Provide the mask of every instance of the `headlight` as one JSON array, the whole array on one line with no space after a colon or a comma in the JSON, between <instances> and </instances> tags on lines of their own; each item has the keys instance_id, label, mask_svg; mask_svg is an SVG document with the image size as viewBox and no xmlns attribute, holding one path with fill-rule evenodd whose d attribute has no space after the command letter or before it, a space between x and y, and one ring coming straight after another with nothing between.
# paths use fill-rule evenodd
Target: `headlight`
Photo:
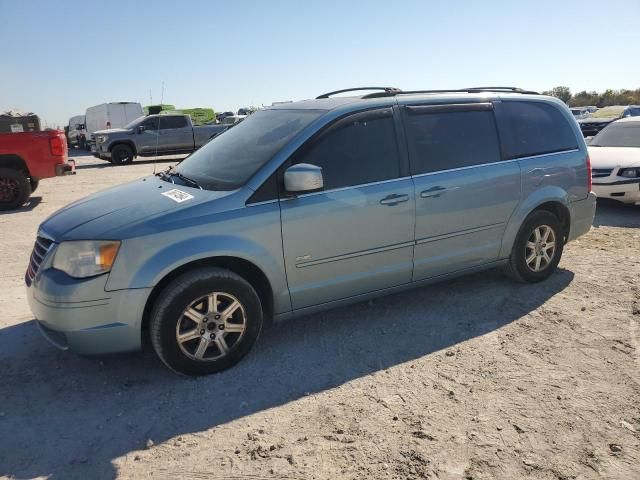
<instances>
[{"instance_id":1,"label":"headlight","mask_svg":"<svg viewBox=\"0 0 640 480\"><path fill-rule=\"evenodd\" d=\"M103 143L107 141L108 140L108 136L106 135L99 135L97 136L96 137L96 142L99 143Z\"/></svg>"},{"instance_id":2,"label":"headlight","mask_svg":"<svg viewBox=\"0 0 640 480\"><path fill-rule=\"evenodd\" d=\"M120 241L67 241L60 244L56 250L53 262L53 268L60 270L75 278L84 278L99 275L110 271L115 259L120 246Z\"/></svg>"},{"instance_id":3,"label":"headlight","mask_svg":"<svg viewBox=\"0 0 640 480\"><path fill-rule=\"evenodd\" d=\"M619 170L618 175L623 177L630 178L635 178L640 177L640 168L624 168Z\"/></svg>"}]
</instances>

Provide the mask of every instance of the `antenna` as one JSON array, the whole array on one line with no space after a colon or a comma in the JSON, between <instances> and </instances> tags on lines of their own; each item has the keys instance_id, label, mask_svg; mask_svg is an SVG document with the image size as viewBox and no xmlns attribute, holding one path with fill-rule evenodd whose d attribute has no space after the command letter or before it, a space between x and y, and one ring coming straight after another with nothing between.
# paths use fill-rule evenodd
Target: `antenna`
<instances>
[{"instance_id":1,"label":"antenna","mask_svg":"<svg viewBox=\"0 0 640 480\"><path fill-rule=\"evenodd\" d=\"M161 118L159 116L157 117L158 121L157 123L156 138L155 157L156 157L154 161L154 169L153 174L156 175L157 158L159 139L160 122ZM163 104L164 90L164 81L162 81L161 96L161 102L159 103Z\"/></svg>"}]
</instances>

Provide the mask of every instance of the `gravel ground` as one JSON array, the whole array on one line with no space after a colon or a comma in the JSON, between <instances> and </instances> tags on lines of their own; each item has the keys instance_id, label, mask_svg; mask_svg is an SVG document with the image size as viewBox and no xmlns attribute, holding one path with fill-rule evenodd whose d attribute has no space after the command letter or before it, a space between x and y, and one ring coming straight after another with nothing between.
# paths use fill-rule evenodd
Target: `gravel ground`
<instances>
[{"instance_id":1,"label":"gravel ground","mask_svg":"<svg viewBox=\"0 0 640 480\"><path fill-rule=\"evenodd\" d=\"M152 172L151 161L118 168L88 157L78 157L78 175L43 181L27 208L0 216L0 458L0 477L72 479L152 478L219 479L374 479L436 478L441 479L543 479L640 478L640 208L600 203L592 232L567 246L558 272L540 285L518 285L491 271L278 325L267 331L252 353L238 367L208 378L190 379L171 374L148 348L140 353L89 359L53 349L37 332L23 292L23 276L38 224L59 207L93 192Z\"/></svg>"}]
</instances>

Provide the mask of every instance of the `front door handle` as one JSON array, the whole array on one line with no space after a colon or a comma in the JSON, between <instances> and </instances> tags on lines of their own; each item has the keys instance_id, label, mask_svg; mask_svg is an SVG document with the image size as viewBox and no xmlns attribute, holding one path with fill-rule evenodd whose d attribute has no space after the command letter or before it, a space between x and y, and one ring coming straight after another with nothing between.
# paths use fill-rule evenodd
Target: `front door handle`
<instances>
[{"instance_id":1,"label":"front door handle","mask_svg":"<svg viewBox=\"0 0 640 480\"><path fill-rule=\"evenodd\" d=\"M443 194L447 190L445 187L439 186L435 186L431 188L426 190L425 190L420 193L420 197L423 198L434 198L438 197Z\"/></svg>"},{"instance_id":2,"label":"front door handle","mask_svg":"<svg viewBox=\"0 0 640 480\"><path fill-rule=\"evenodd\" d=\"M408 201L409 199L409 195L405 194L392 194L380 200L379 204L392 206Z\"/></svg>"}]
</instances>

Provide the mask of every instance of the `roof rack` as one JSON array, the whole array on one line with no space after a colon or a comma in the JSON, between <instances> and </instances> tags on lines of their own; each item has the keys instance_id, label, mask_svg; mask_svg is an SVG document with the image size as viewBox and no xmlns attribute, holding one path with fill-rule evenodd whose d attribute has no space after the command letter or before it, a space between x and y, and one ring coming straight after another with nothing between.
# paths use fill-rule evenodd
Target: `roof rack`
<instances>
[{"instance_id":1,"label":"roof rack","mask_svg":"<svg viewBox=\"0 0 640 480\"><path fill-rule=\"evenodd\" d=\"M526 90L516 87L469 87L471 88L457 89L423 90L418 90L406 91L395 89L392 91L376 92L362 96L363 99L376 98L399 95L427 93L476 93L485 92L508 93L514 93L538 95L539 93L534 91Z\"/></svg>"},{"instance_id":2,"label":"roof rack","mask_svg":"<svg viewBox=\"0 0 640 480\"><path fill-rule=\"evenodd\" d=\"M334 91L322 94L315 99L325 99L337 94L355 91L370 90L378 90L382 91L380 96L387 96L395 94L401 92L401 90L397 88L393 87L357 87L355 88L351 88ZM366 96L362 98L366 98Z\"/></svg>"}]
</instances>

